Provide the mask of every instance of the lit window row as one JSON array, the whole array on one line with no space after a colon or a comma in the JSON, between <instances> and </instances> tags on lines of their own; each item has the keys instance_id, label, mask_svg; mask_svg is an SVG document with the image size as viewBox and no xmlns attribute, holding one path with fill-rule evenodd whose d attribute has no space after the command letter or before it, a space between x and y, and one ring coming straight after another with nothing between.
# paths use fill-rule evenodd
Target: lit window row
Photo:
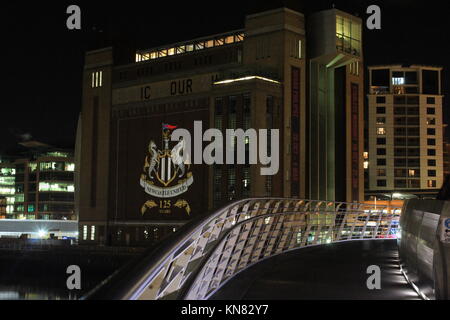
<instances>
[{"instance_id":1,"label":"lit window row","mask_svg":"<svg viewBox=\"0 0 450 320\"><path fill-rule=\"evenodd\" d=\"M40 171L66 171L73 172L75 169L75 165L74 163L66 162L41 162L40 165Z\"/></svg>"},{"instance_id":2,"label":"lit window row","mask_svg":"<svg viewBox=\"0 0 450 320\"><path fill-rule=\"evenodd\" d=\"M234 43L240 42L244 40L244 33L239 33L237 34L228 35L217 37L212 39L202 40L190 43L186 43L173 47L160 49L148 52L136 53L136 62L151 60L165 57L170 56L182 54L190 52L197 51L209 48L221 46Z\"/></svg>"},{"instance_id":3,"label":"lit window row","mask_svg":"<svg viewBox=\"0 0 450 320\"><path fill-rule=\"evenodd\" d=\"M56 151L57 152L50 152L46 153L47 156L58 157L70 157L70 154L68 153Z\"/></svg>"},{"instance_id":4,"label":"lit window row","mask_svg":"<svg viewBox=\"0 0 450 320\"><path fill-rule=\"evenodd\" d=\"M5 184L10 185L14 184L15 180L15 177L10 176L4 177L0 176L0 184Z\"/></svg>"},{"instance_id":5,"label":"lit window row","mask_svg":"<svg viewBox=\"0 0 450 320\"><path fill-rule=\"evenodd\" d=\"M15 188L1 187L0 188L0 194L5 195L5 194L9 194L13 195L15 192Z\"/></svg>"},{"instance_id":6,"label":"lit window row","mask_svg":"<svg viewBox=\"0 0 450 320\"><path fill-rule=\"evenodd\" d=\"M40 182L39 185L39 191L53 191L70 192L74 192L74 186L73 184L63 183L54 183Z\"/></svg>"},{"instance_id":7,"label":"lit window row","mask_svg":"<svg viewBox=\"0 0 450 320\"><path fill-rule=\"evenodd\" d=\"M15 175L16 170L13 168L1 168L0 170L0 174L4 176L10 176Z\"/></svg>"}]
</instances>

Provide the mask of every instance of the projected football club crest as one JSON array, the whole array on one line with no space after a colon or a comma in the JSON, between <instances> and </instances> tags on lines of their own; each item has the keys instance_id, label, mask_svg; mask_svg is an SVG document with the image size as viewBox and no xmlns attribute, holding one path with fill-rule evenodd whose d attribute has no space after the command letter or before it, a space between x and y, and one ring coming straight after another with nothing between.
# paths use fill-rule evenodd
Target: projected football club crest
<instances>
[{"instance_id":1,"label":"projected football club crest","mask_svg":"<svg viewBox=\"0 0 450 320\"><path fill-rule=\"evenodd\" d=\"M162 124L162 149L160 150L155 142L151 140L148 146L148 150L140 180L140 184L147 194L154 198L148 201L142 206L141 211L142 215L149 211L158 210L159 213L170 214L173 208L184 209L189 216L191 210L189 204L186 200L177 198L187 191L194 181L189 160L184 160L185 146L185 141L181 140L177 142L173 142L174 146L170 147L172 130L178 127L167 124Z\"/></svg>"}]
</instances>

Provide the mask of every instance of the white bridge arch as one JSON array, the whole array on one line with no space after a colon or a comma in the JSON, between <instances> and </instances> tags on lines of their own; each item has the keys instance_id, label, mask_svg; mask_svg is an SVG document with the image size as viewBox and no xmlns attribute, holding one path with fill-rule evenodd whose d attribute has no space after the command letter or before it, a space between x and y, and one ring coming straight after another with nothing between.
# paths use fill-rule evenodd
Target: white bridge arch
<instances>
[{"instance_id":1,"label":"white bridge arch","mask_svg":"<svg viewBox=\"0 0 450 320\"><path fill-rule=\"evenodd\" d=\"M189 299L198 300L207 299L238 273L263 260L282 253L301 248L343 241L396 238L401 208L359 203L348 203L327 201L275 198L256 198L240 200L186 225L138 264L125 270L120 271L91 292L86 298L98 298L142 300L167 299Z\"/></svg>"}]
</instances>

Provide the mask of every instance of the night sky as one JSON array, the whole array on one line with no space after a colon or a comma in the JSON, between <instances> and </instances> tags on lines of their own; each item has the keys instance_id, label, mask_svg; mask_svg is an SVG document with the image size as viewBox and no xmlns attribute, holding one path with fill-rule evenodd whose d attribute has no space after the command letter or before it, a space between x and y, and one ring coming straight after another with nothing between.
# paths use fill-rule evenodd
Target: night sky
<instances>
[{"instance_id":1,"label":"night sky","mask_svg":"<svg viewBox=\"0 0 450 320\"><path fill-rule=\"evenodd\" d=\"M76 125L81 107L81 79L85 51L112 45L116 48L117 59L125 62L137 48L147 48L243 28L245 15L284 6L305 13L331 8L333 3L338 9L367 18L366 9L370 4L378 4L382 10L382 29L372 31L364 28L364 51L366 65L390 64L394 63L440 65L444 67L444 95L449 95L450 79L448 75L450 68L450 2L440 0L418 1L395 0L381 1L354 0L350 1L250 1L211 1L207 4L193 1L157 1L135 1L37 1L30 4L17 1L4 3L0 21L2 66L1 118L0 131L0 152L10 152L23 139L32 139L64 147L74 146ZM79 4L82 14L82 30L66 30L66 7L71 4ZM444 109L449 108L446 101ZM450 117L447 111L445 119Z\"/></svg>"}]
</instances>

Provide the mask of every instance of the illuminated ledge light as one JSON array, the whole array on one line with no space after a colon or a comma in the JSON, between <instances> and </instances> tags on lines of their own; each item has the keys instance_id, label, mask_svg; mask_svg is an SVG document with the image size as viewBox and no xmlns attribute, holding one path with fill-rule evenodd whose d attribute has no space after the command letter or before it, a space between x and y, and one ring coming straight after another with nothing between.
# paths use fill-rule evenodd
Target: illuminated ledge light
<instances>
[{"instance_id":1,"label":"illuminated ledge light","mask_svg":"<svg viewBox=\"0 0 450 320\"><path fill-rule=\"evenodd\" d=\"M214 85L218 85L232 83L242 81L246 81L250 80L257 79L273 83L281 84L281 82L263 77L257 76L248 76L246 77L234 79L230 79L216 82L214 82Z\"/></svg>"},{"instance_id":2,"label":"illuminated ledge light","mask_svg":"<svg viewBox=\"0 0 450 320\"><path fill-rule=\"evenodd\" d=\"M400 266L400 270L406 280L413 288L416 293L424 300L432 300L424 294L409 278L406 273L403 269L401 265Z\"/></svg>"}]
</instances>

